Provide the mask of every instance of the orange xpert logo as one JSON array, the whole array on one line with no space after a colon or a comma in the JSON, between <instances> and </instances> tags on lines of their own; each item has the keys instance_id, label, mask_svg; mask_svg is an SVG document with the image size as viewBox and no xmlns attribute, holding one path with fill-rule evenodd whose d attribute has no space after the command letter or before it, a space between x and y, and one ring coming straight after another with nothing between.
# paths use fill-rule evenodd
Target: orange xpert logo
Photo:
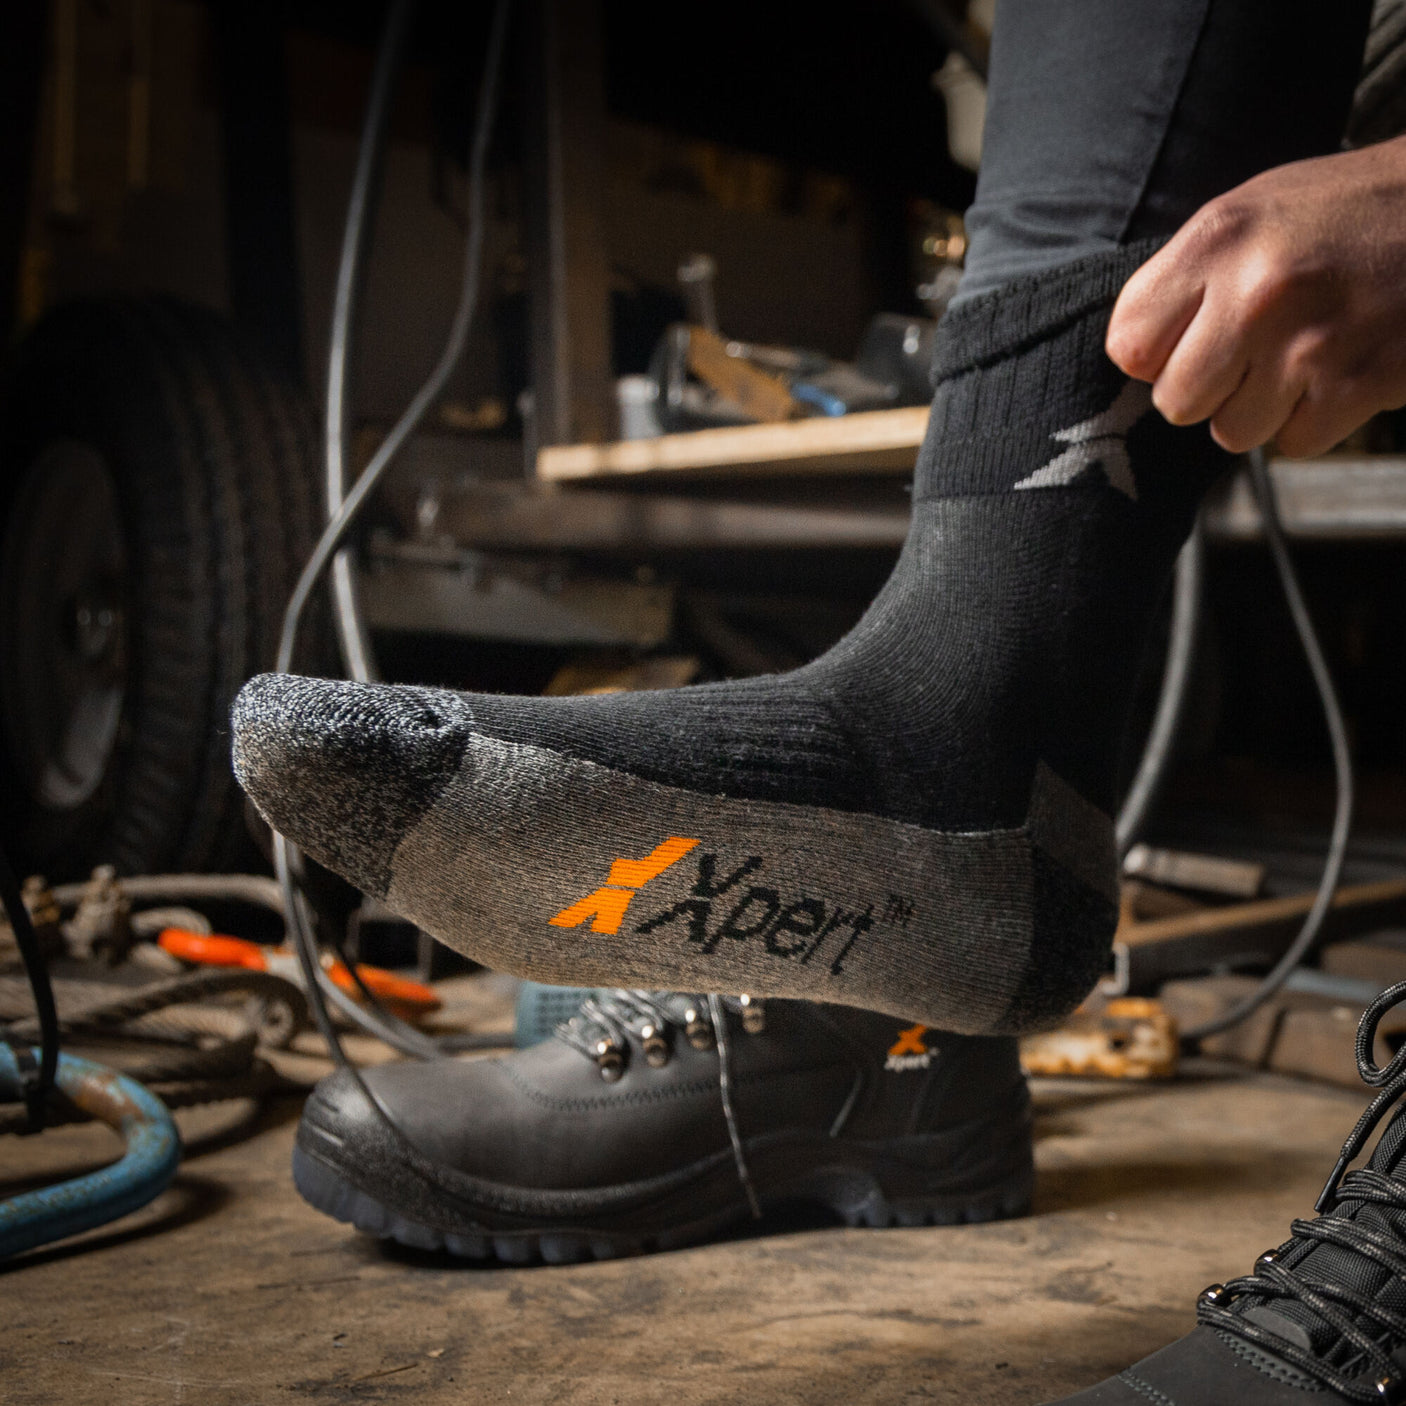
<instances>
[{"instance_id":1,"label":"orange xpert logo","mask_svg":"<svg viewBox=\"0 0 1406 1406\"><path fill-rule=\"evenodd\" d=\"M591 931L608 934L617 933L631 901L637 890L666 870L699 844L699 839L676 837L668 838L641 860L617 858L613 861L604 886L559 912L549 920L550 925L569 928L578 926L592 918Z\"/></svg>"},{"instance_id":2,"label":"orange xpert logo","mask_svg":"<svg viewBox=\"0 0 1406 1406\"><path fill-rule=\"evenodd\" d=\"M889 1071L900 1071L930 1068L932 1053L922 1039L929 1028L924 1025L918 1024L899 1032L897 1040L888 1052L885 1069Z\"/></svg>"}]
</instances>

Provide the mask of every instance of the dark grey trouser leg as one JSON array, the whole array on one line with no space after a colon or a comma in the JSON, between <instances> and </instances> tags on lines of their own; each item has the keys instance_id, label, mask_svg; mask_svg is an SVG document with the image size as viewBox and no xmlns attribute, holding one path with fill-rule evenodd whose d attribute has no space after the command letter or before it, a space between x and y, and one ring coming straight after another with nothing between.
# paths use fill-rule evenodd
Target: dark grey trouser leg
<instances>
[{"instance_id":1,"label":"dark grey trouser leg","mask_svg":"<svg viewBox=\"0 0 1406 1406\"><path fill-rule=\"evenodd\" d=\"M992 51L984 153L975 202L967 214L970 249L958 303L1012 280L1140 239L1171 234L1206 201L1269 167L1338 149L1359 70L1370 11L1370 0L1338 0L1328 7L1308 0L998 0Z\"/></svg>"}]
</instances>

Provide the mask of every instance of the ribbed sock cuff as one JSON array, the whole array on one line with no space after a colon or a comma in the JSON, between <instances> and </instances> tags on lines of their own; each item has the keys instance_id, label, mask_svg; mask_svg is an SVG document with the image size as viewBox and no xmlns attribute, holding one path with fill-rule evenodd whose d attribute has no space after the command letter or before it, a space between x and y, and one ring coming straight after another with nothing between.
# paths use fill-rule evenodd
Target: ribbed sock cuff
<instances>
[{"instance_id":1,"label":"ribbed sock cuff","mask_svg":"<svg viewBox=\"0 0 1406 1406\"><path fill-rule=\"evenodd\" d=\"M1079 259L1054 270L1023 277L950 310L939 324L932 374L934 385L967 372L996 363L1050 337L1102 307L1111 306L1129 277L1167 241L1159 237Z\"/></svg>"}]
</instances>

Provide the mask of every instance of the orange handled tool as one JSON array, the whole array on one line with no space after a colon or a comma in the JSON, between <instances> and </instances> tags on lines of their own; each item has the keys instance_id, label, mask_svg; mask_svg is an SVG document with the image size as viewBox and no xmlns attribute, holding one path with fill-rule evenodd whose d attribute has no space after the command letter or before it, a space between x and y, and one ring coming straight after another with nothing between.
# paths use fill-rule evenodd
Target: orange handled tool
<instances>
[{"instance_id":1,"label":"orange handled tool","mask_svg":"<svg viewBox=\"0 0 1406 1406\"><path fill-rule=\"evenodd\" d=\"M295 953L286 947L270 948L243 939L219 934L205 935L174 927L162 930L157 944L172 956L191 963L267 971L304 985L301 966ZM355 971L368 990L395 1012L407 1016L424 1016L440 1009L442 1003L438 995L428 987L373 966L358 964ZM324 955L321 963L329 978L343 991L359 1000L362 993L347 966Z\"/></svg>"}]
</instances>

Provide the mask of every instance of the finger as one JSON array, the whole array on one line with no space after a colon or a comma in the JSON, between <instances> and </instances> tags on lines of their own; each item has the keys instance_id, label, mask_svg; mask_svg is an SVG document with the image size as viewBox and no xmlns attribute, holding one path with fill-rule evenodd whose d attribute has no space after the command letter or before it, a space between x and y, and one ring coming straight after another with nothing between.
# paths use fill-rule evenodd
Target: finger
<instances>
[{"instance_id":1,"label":"finger","mask_svg":"<svg viewBox=\"0 0 1406 1406\"><path fill-rule=\"evenodd\" d=\"M1129 376L1148 381L1154 381L1189 324L1197 314L1204 294L1204 281L1188 272L1187 262L1174 255L1175 240L1136 271L1123 288L1115 304L1106 338L1106 351L1112 361Z\"/></svg>"},{"instance_id":2,"label":"finger","mask_svg":"<svg viewBox=\"0 0 1406 1406\"><path fill-rule=\"evenodd\" d=\"M1206 298L1167 358L1153 385L1153 404L1171 424L1188 425L1211 417L1237 392L1249 369L1249 350L1240 320L1232 307Z\"/></svg>"},{"instance_id":3,"label":"finger","mask_svg":"<svg viewBox=\"0 0 1406 1406\"><path fill-rule=\"evenodd\" d=\"M1233 453L1242 453L1265 443L1276 435L1295 412L1303 396L1303 383L1290 378L1285 372L1282 361L1271 360L1249 366L1237 389L1219 406L1211 417L1210 428L1213 439L1223 448Z\"/></svg>"},{"instance_id":4,"label":"finger","mask_svg":"<svg viewBox=\"0 0 1406 1406\"><path fill-rule=\"evenodd\" d=\"M1366 387L1349 386L1339 382L1331 395L1324 396L1311 385L1299 399L1276 432L1277 448L1284 456L1297 458L1316 456L1329 450L1362 424L1381 407L1378 397L1373 396Z\"/></svg>"}]
</instances>

